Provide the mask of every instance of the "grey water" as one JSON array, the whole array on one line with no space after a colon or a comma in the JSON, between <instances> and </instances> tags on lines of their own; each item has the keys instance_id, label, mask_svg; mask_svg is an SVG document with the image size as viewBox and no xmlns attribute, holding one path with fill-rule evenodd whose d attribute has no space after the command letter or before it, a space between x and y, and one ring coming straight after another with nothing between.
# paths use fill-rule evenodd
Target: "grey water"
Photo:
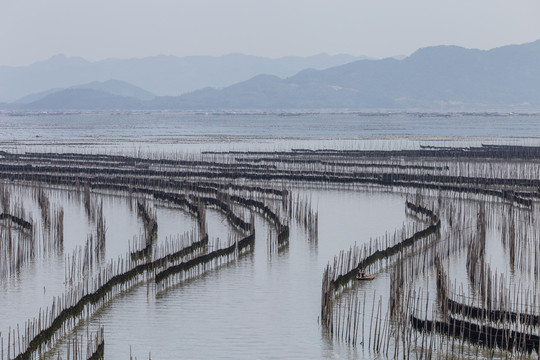
<instances>
[{"instance_id":1,"label":"grey water","mask_svg":"<svg viewBox=\"0 0 540 360\"><path fill-rule=\"evenodd\" d=\"M317 241L310 240L302 227L292 224L289 245L273 254L267 250L268 222L260 217L256 217L256 239L254 252L241 257L236 261L157 293L142 285L116 296L77 330L85 335L87 325L93 332L100 323L106 330L105 359L127 358L131 350L139 359L151 352L153 359L266 358L355 358L359 356L356 350L327 338L319 324L321 278L324 268L333 257L356 242L363 243L410 222L404 210L404 194L375 191L301 189L302 194L311 196L311 200L319 212L319 235ZM37 315L39 309L50 305L52 296L63 293L65 257L56 255L42 258L22 268L21 273L2 282L0 326L4 334L11 328ZM114 258L128 251L128 240L142 230L135 212L130 211L127 201L117 197L103 196L107 231L107 258ZM179 210L157 207L158 241L194 229L196 221ZM64 209L70 213L66 221L64 253L83 243L89 226L82 205L67 201ZM207 217L209 238L224 237L232 230L225 217L217 211L209 210ZM361 290L369 294L378 286L380 295L388 292L386 276L382 276L375 281L364 286ZM56 358L58 352L65 353L65 345L60 341L59 345L48 353L47 358Z\"/></svg>"},{"instance_id":2,"label":"grey water","mask_svg":"<svg viewBox=\"0 0 540 360\"><path fill-rule=\"evenodd\" d=\"M158 112L152 113L104 113L51 114L20 114L0 113L0 148L15 151L25 151L40 150L70 152L97 152L166 155L178 153L198 153L202 151L283 150L294 148L328 148L379 149L418 148L419 144L465 146L475 146L485 143L522 144L538 144L540 140L540 115L484 115L456 114L445 116L434 114L388 114L372 115L351 113L333 114L181 113Z\"/></svg>"},{"instance_id":3,"label":"grey water","mask_svg":"<svg viewBox=\"0 0 540 360\"><path fill-rule=\"evenodd\" d=\"M268 223L261 217L255 218L256 236L254 252L241 257L236 261L157 293L143 284L116 296L76 330L81 333L100 324L105 326L105 359L129 358L130 351L141 360L151 353L153 359L272 358L332 359L337 358L374 358L360 347L352 347L329 337L319 323L321 281L324 268L340 251L348 249L355 243L363 244L412 222L405 212L404 205L406 194L374 188L344 189L301 188L293 190L310 197L319 214L319 233L317 242L310 240L304 229L292 222L289 245L273 255L267 249ZM296 148L383 149L416 148L420 145L475 146L485 143L536 145L540 144L540 118L536 116L513 115L501 116L455 115L448 117L412 114L373 115L351 114L232 114L156 113L5 114L0 114L0 150L17 152L32 151L77 152L173 157L198 154L203 151L288 150ZM23 267L19 273L0 281L0 330L3 334L37 315L40 308L50 306L52 297L65 291L64 274L66 256L83 244L92 225L87 219L81 204L63 190L47 189L52 201L63 205L66 212L64 253L41 257ZM102 193L107 230L106 260L126 254L132 239L142 233L142 225L124 197ZM157 206L158 242L191 231L197 226L195 220L180 210ZM208 214L209 237L225 239L232 228L220 213L210 210ZM389 293L388 277L383 271L375 281L359 285L356 291L370 295ZM28 194L23 191L20 196L38 222L38 210ZM65 352L65 344L61 341L46 357L55 359L57 352Z\"/></svg>"},{"instance_id":4,"label":"grey water","mask_svg":"<svg viewBox=\"0 0 540 360\"><path fill-rule=\"evenodd\" d=\"M402 195L318 190L313 197L319 207L320 231L317 243L312 243L301 228L293 226L288 246L272 256L268 253L266 244L267 222L261 218L256 219L255 252L240 258L235 262L157 294L148 293L145 287L138 288L104 308L96 318L107 330L106 358L116 358L117 354L125 354L130 344L134 354L141 358L151 352L153 358L166 359L182 358L197 359L224 358L244 359L263 358L357 358L356 350L326 339L318 322L320 310L320 290L323 268L340 250L348 248L354 242L363 242L384 232L388 229L399 227L406 221ZM367 284L363 291L371 292L373 288L385 282L381 277L377 282ZM362 227L352 226L361 219ZM389 210L391 217L381 216Z\"/></svg>"}]
</instances>

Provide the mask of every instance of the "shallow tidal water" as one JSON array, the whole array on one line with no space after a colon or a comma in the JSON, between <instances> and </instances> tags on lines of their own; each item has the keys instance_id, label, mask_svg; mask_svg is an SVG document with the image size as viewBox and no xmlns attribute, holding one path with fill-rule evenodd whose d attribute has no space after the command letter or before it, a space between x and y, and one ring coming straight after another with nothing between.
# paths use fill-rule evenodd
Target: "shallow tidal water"
<instances>
[{"instance_id":1,"label":"shallow tidal water","mask_svg":"<svg viewBox=\"0 0 540 360\"><path fill-rule=\"evenodd\" d=\"M383 233L389 228L400 227L406 219L403 196L398 194L363 193L334 191L320 191L311 199L319 201L320 232L317 243L311 243L302 228L292 227L289 245L274 254L269 254L266 244L267 224L263 218L256 218L255 252L241 257L236 261L158 293L141 286L105 306L93 320L101 323L107 330L106 358L114 358L130 349L139 359L149 353L156 359L188 358L192 359L229 358L243 359L266 358L357 358L359 354L348 346L328 340L318 322L320 310L320 288L322 272L325 266L340 250L348 247L354 241L360 242ZM371 293L375 287L385 285L381 292L388 291L384 274L376 281L367 284L357 290ZM352 227L351 223L360 223L361 227ZM389 213L393 215L389 219L382 215Z\"/></svg>"},{"instance_id":2,"label":"shallow tidal water","mask_svg":"<svg viewBox=\"0 0 540 360\"><path fill-rule=\"evenodd\" d=\"M314 187L292 189L309 198L319 217L318 241L313 241L302 227L292 221L289 244L275 253L268 250L269 223L260 216L255 217L256 238L254 251L232 262L161 291L143 284L117 295L87 321L82 322L73 332L80 335L96 329L99 324L105 326L105 359L126 359L131 353L140 360L152 355L152 359L205 359L220 358L243 359L316 359L371 359L377 356L360 347L353 347L330 337L319 323L322 275L325 267L340 251L349 249L355 242L362 244L416 221L405 213L406 194L374 188L338 189ZM441 117L420 117L415 115L363 116L356 114L307 114L296 116L285 116L262 114L100 114L29 115L19 116L0 114L0 150L21 152L28 151L78 152L172 157L195 156L202 151L289 150L293 148L384 149L417 148L421 145L454 146L475 146L485 143L536 145L540 144L540 120L533 116L483 117L479 116ZM4 334L51 304L52 297L65 291L64 274L66 256L83 244L92 225L86 217L82 203L64 191L47 189L51 202L61 204L66 211L64 253L43 256L24 266L19 274L0 280L0 331ZM133 238L142 235L142 224L126 197L115 194L92 194L103 200L107 231L106 260L125 255ZM197 225L195 219L181 210L162 206L156 203L158 226L158 243L193 230ZM350 291L360 292L358 297L389 294L389 275L383 270L374 281L357 284ZM226 239L232 227L221 213L210 209L207 215L209 239ZM37 205L32 203L31 194L20 195L35 219L39 218ZM52 359L66 351L65 338L45 356ZM455 272L463 272L463 256L452 265Z\"/></svg>"},{"instance_id":3,"label":"shallow tidal water","mask_svg":"<svg viewBox=\"0 0 540 360\"><path fill-rule=\"evenodd\" d=\"M170 157L176 154L196 154L202 151L287 150L294 148L320 149L325 148L348 149L387 149L417 148L421 145L450 146L477 146L483 143L531 145L540 143L540 115L514 115L496 116L456 114L449 116L422 114L314 114L184 113L165 112L145 113L104 113L49 114L18 114L0 113L0 150L19 151L77 152L164 156Z\"/></svg>"},{"instance_id":4,"label":"shallow tidal water","mask_svg":"<svg viewBox=\"0 0 540 360\"><path fill-rule=\"evenodd\" d=\"M117 295L86 322L77 328L79 334L86 334L87 326L93 332L100 324L105 327L106 340L105 359L127 358L130 351L140 359L151 353L153 359L264 358L358 358L357 350L328 338L319 324L321 276L325 266L336 254L356 243L363 243L412 221L405 213L404 194L387 192L326 189L301 189L302 195L311 197L312 204L319 211L319 231L318 240L309 239L305 229L292 223L289 244L274 252L267 250L268 222L260 216L255 217L256 237L254 251L242 256L237 260L158 292L150 285L143 284ZM57 255L50 259L46 257L24 267L20 275L3 282L2 307L0 326L5 331L37 313L38 309L50 305L52 295L64 291L64 257ZM135 212L130 211L127 200L117 196L103 195L107 232L106 259L114 258L128 251L128 241L140 231L141 224ZM166 238L191 231L197 223L180 209L158 208L158 244ZM223 215L215 210L208 210L207 219L210 239L225 238L232 229ZM376 287L381 295L389 291L387 278L384 272L376 281L362 284L357 290L367 292L370 296ZM86 217L81 204L71 204L66 222L71 224L85 224ZM85 240L85 236L75 239L77 233L82 233L80 228L66 225L66 252ZM55 358L58 352L63 353L67 346L61 341L59 345L50 351L47 358Z\"/></svg>"}]
</instances>

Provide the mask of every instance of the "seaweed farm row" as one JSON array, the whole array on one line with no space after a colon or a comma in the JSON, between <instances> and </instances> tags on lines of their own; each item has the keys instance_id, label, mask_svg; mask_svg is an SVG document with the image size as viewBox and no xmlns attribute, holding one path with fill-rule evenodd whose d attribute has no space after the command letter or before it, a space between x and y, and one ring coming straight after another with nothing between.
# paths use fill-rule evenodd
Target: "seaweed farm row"
<instances>
[{"instance_id":1,"label":"seaweed farm row","mask_svg":"<svg viewBox=\"0 0 540 360\"><path fill-rule=\"evenodd\" d=\"M157 301L176 289L200 282L208 274L220 273L255 255L258 240L266 238L267 262L280 264L296 244L300 231L316 255L321 243L330 241L320 214L333 211L319 208L320 193L329 190L356 192L402 194L401 209L408 223L369 239L355 237L352 229L349 244L336 254L323 254L334 260L318 270L319 311L312 318L327 341L352 350L355 356L396 358L421 357L538 357L539 294L536 286L540 272L540 238L538 212L540 162L536 161L539 147L483 146L475 148L426 148L402 151L295 150L287 152L212 152L158 159L111 155L64 153L0 153L0 260L0 281L16 281L40 261L61 263L61 286L43 285L43 294L51 288L64 290L52 295L52 302L37 309L33 315L0 331L0 359L67 358L101 358L107 351L108 325L95 326L85 337L80 335L82 324L91 324L118 299L146 287L146 296ZM137 235L120 239L110 233L116 217L110 207L116 200L127 204ZM163 240L161 227L171 225L159 218L165 212L172 218L189 217L195 226ZM67 209L81 209L85 225L77 246L67 236L73 214ZM209 229L209 215L220 217L225 233ZM355 278L360 269L375 277L376 287ZM363 227L361 216L353 227Z\"/></svg>"}]
</instances>

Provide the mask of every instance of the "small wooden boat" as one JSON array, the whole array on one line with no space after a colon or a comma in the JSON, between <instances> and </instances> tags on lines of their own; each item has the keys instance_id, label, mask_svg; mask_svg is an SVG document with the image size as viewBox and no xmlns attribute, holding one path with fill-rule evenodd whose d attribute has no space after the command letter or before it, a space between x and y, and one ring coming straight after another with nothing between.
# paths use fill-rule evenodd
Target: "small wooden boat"
<instances>
[{"instance_id":1,"label":"small wooden boat","mask_svg":"<svg viewBox=\"0 0 540 360\"><path fill-rule=\"evenodd\" d=\"M358 274L356 277L357 280L372 280L377 276L374 274Z\"/></svg>"}]
</instances>

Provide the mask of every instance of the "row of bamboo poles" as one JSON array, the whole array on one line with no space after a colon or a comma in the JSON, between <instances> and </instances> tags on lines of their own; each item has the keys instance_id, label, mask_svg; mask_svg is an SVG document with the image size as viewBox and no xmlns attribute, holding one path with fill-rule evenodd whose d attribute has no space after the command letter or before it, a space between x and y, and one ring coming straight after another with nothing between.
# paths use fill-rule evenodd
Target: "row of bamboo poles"
<instances>
[{"instance_id":1,"label":"row of bamboo poles","mask_svg":"<svg viewBox=\"0 0 540 360\"><path fill-rule=\"evenodd\" d=\"M390 267L390 296L386 302L381 295L378 299L375 292L371 299L357 290L362 286L347 288L342 292L335 292L332 305L322 296L322 306L333 305L326 309L328 316L332 316L332 322L328 324L323 323L334 337L354 346L360 345L374 354L397 358L407 358L414 355L421 357L462 357L480 351L488 358L501 356L506 351L520 358L527 358L531 351L538 351L537 331L538 307L534 290L522 293L504 287L504 277L499 277L500 282L486 280L488 272L484 270L477 270L476 285L470 289L476 289L475 298L466 298L450 285L444 287L449 289L441 295L439 290L436 296L430 296L429 291L414 288L412 279L428 277L432 268L438 268L440 254L449 259L465 251L469 262L479 268L482 250L485 243L486 224L495 219L492 212L488 218L485 209L486 205L481 200L474 218L470 207L464 211L445 204L441 206L439 197L437 208L447 216L452 214L453 226L445 225L443 235L425 243L418 249L410 248L408 252L400 252ZM325 271L323 278L323 289L332 289L332 276ZM487 291L498 295L497 299L482 294ZM344 257L335 264L348 263L348 258ZM337 268L346 271L348 266L338 265ZM439 304L446 304L439 308L433 303L438 299ZM437 271L435 278L439 281L442 275ZM468 299L466 304L455 299ZM504 306L496 310L496 304ZM485 325L487 320L493 325ZM469 272L473 265L468 265Z\"/></svg>"},{"instance_id":2,"label":"row of bamboo poles","mask_svg":"<svg viewBox=\"0 0 540 360\"><path fill-rule=\"evenodd\" d=\"M426 193L448 194L454 198L482 198L497 199L517 209L531 209L538 198L540 183L536 176L540 167L530 156L540 152L537 148L483 147L460 149L425 149L410 151L340 151L332 150L314 151L219 153L201 154L200 158L168 159L145 159L123 156L66 154L18 154L2 153L0 157L0 177L11 181L33 183L79 189L89 218L97 216L99 206L89 194L94 190L118 191L168 202L185 208L199 219L201 241L208 238L203 220L205 206L212 206L224 212L231 223L247 235L242 239L232 239L213 253L204 254L206 260L176 256L173 262L166 261L175 271L163 278L170 279L177 274L189 274L189 266L198 273L236 252L246 244L250 244L254 229L253 221L238 216L234 204L259 212L277 228L278 240L288 238L289 231L286 219L264 203L266 198L279 198L283 203L284 214L291 218L293 213L313 233L319 220L308 201L293 201L286 191L273 188L267 185L279 183L282 189L293 184L317 184L350 188L384 187L398 191L421 190ZM326 268L322 302L328 301L323 320L333 319L335 298L324 297L324 287L337 294L354 277L357 267L379 270L386 259L396 260L400 272L391 290L394 314L404 314L403 298L410 298L413 292L406 289L405 277L427 271L435 262L435 254L439 252L454 253L470 248L470 281L476 282L486 278L487 268L481 268L483 250L460 227L470 226L463 218L469 216L463 211L454 212L439 205L438 212L446 211L450 230L459 234L434 245L432 240L441 226L439 219L430 215L428 208L409 202L406 207L412 212L425 214L428 224L424 229L410 229L375 240L363 247L355 247L337 257L332 268ZM385 304L380 300L376 310L373 302L371 315L375 325L373 348L388 353L391 335L399 336L392 316L382 315ZM530 251L524 251L515 229L523 224L517 220L508 221L505 243L516 268L533 268L538 261L530 261ZM154 265L170 254L162 253L161 259L117 260L129 265L116 265L119 270L109 279L135 271L138 277L148 280L157 274ZM357 339L359 322L351 318L360 308L358 296L355 301L350 300L346 312L337 312L341 318L349 318L346 323L340 320L336 328L346 338ZM481 283L474 288L485 293L491 286ZM418 307L425 299L417 296L417 301L409 309ZM527 242L529 249L536 247L533 236ZM422 266L411 266L411 259L415 259ZM259 198L240 194L257 193ZM137 282L129 275L126 282ZM107 227L101 226L103 235ZM433 344L433 338L425 339Z\"/></svg>"},{"instance_id":3,"label":"row of bamboo poles","mask_svg":"<svg viewBox=\"0 0 540 360\"><path fill-rule=\"evenodd\" d=\"M63 245L64 209L60 206L51 204L45 190L39 187L32 191L32 197L41 214L40 221L36 222L32 219L31 212L27 210L22 200L10 194L10 188L8 184L0 183L0 199L3 211L0 215L0 278L6 278L20 271L25 265L38 256L46 256L50 253L57 253L62 251Z\"/></svg>"},{"instance_id":4,"label":"row of bamboo poles","mask_svg":"<svg viewBox=\"0 0 540 360\"><path fill-rule=\"evenodd\" d=\"M514 223L522 229L514 234L517 247L525 247L532 240L523 235L535 236L533 210L520 208L488 199L473 199L476 203L467 205L468 219L456 217L452 227L445 227L447 237L460 242L455 251L448 252L441 244L437 244L436 249L431 255L436 283L436 296L426 296L417 292L400 301L400 310L395 322L409 324L425 342L419 346L415 343L411 350L418 356L451 358L456 357L474 357L479 355L488 358L537 358L539 353L538 322L540 312L535 275L531 279L532 283L508 281L509 276L526 280L531 271L531 266L517 265L528 260L522 257L511 269L511 274L492 272L487 253L487 246L494 246L501 233L496 232L486 239L486 234L497 230L512 228L507 219L518 216L524 220ZM449 279L448 273L457 269L452 263L457 252L466 253L466 278ZM504 258L510 263L511 253L509 247L503 247L505 254ZM410 282L400 291L411 294L413 287ZM501 242L503 244L507 235L503 230ZM456 282L466 280L465 284Z\"/></svg>"},{"instance_id":5,"label":"row of bamboo poles","mask_svg":"<svg viewBox=\"0 0 540 360\"><path fill-rule=\"evenodd\" d=\"M67 341L66 355L65 360L96 360L104 358L104 348L105 344L104 333L104 327L99 326L95 333L86 332L86 340L82 334L79 338L77 335ZM65 359L58 352L56 359L59 360Z\"/></svg>"},{"instance_id":6,"label":"row of bamboo poles","mask_svg":"<svg viewBox=\"0 0 540 360\"><path fill-rule=\"evenodd\" d=\"M73 327L79 318L90 316L103 303L114 296L118 291L122 291L143 281L154 279L160 290L171 284L172 274L183 279L200 274L235 258L253 248L254 234L253 216L248 223L236 214L231 203L236 202L243 206L248 205L264 214L279 229L281 237L288 229L274 212L262 202L243 198L237 195L226 202L221 198L195 196L196 205L180 195L163 191L153 191L149 193L158 201L168 200L173 204L183 207L198 217L201 240L195 242L193 235L189 236L190 244L185 246L185 236L173 242L169 241L154 252L159 258L154 256L146 259L121 258L108 264L104 269L97 269L92 277L87 276L103 248L100 244L104 242L105 228L101 203L96 209L97 239L89 238L84 250L80 247L66 263L66 283L70 283L70 289L67 294L55 299L51 308L40 311L39 316L26 322L24 334L16 333L9 330L7 352L7 358L29 358L47 349L54 340L60 337ZM227 215L232 225L248 234L242 239L233 238L225 245L213 243L214 251L208 252L208 235L206 231L205 210L207 206L214 206ZM77 279L76 274L88 274ZM180 249L179 242L184 245Z\"/></svg>"},{"instance_id":7,"label":"row of bamboo poles","mask_svg":"<svg viewBox=\"0 0 540 360\"><path fill-rule=\"evenodd\" d=\"M336 318L334 314L335 300L339 294L339 290L349 285L355 278L360 269L367 271L375 271L378 264L387 259L391 259L396 256L401 256L410 248L414 251L414 246L417 241L430 238L440 229L440 220L434 212L422 206L407 202L406 206L408 210L426 215L430 220L428 226L422 229L413 229L413 233L408 235L406 230L394 233L392 237L387 235L383 238L372 241L362 247L355 245L348 251L343 251L334 258L333 264L328 264L323 275L321 301L321 320L325 327L333 334L336 327L338 338L342 334L351 332L340 330L343 326L348 327L356 323L349 320L345 323L340 322L341 317L337 317L337 324L335 324ZM356 336L353 336L353 345L356 341Z\"/></svg>"},{"instance_id":8,"label":"row of bamboo poles","mask_svg":"<svg viewBox=\"0 0 540 360\"><path fill-rule=\"evenodd\" d=\"M314 210L312 205L312 201L311 197L303 198L298 193L296 198L293 202L293 196L289 196L289 201L287 209L288 211L288 218L295 219L296 223L303 227L307 232L309 241L318 242L318 210Z\"/></svg>"},{"instance_id":9,"label":"row of bamboo poles","mask_svg":"<svg viewBox=\"0 0 540 360\"><path fill-rule=\"evenodd\" d=\"M527 162L529 153L534 153L534 149L525 151L514 147L502 148L487 147L479 149L462 149L450 151L446 149L428 149L412 151L294 151L290 152L248 153L242 155L249 158L269 157L273 161L262 164L251 164L238 160L238 153L201 154L201 160L140 159L117 156L101 156L66 154L14 154L4 153L0 167L0 173L11 174L26 173L29 179L40 174L53 173L77 176L82 184L86 179L98 176L133 178L189 179L193 182L213 180L220 182L237 182L242 179L252 184L265 181L293 181L340 184L366 184L418 188L431 188L450 191L486 194L527 206L531 204L532 199L538 199L540 195L537 190L540 185L534 174L539 172L538 164ZM282 165L287 159L291 160L286 169ZM520 161L507 163L507 157ZM347 166L339 166L339 162L347 162ZM362 166L366 164L372 164L367 168ZM442 167L441 163L449 164Z\"/></svg>"}]
</instances>

